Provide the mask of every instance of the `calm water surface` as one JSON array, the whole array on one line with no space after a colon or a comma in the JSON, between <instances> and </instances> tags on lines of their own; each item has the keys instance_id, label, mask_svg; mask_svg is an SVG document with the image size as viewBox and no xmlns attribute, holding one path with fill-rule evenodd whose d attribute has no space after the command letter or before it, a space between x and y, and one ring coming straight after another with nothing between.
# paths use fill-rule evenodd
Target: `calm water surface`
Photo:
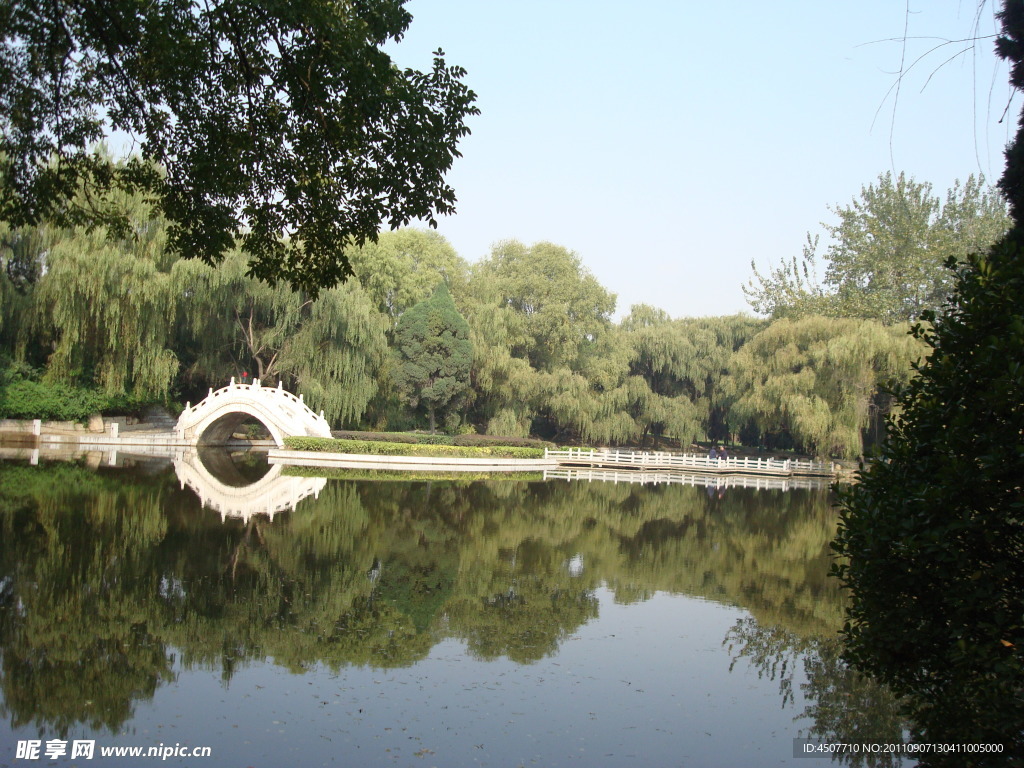
<instances>
[{"instance_id":1,"label":"calm water surface","mask_svg":"<svg viewBox=\"0 0 1024 768\"><path fill-rule=\"evenodd\" d=\"M793 737L893 741L901 731L891 700L881 690L849 674L838 661L835 635L842 618L841 594L827 575L835 517L827 489L789 491L511 478L446 480L291 476L259 458L217 455L181 462L98 456L71 462L7 460L0 471L0 765L393 766L826 766L828 759L794 759ZM93 740L93 759L18 759L17 742ZM103 746L210 746L212 758L103 757Z\"/></svg>"}]
</instances>

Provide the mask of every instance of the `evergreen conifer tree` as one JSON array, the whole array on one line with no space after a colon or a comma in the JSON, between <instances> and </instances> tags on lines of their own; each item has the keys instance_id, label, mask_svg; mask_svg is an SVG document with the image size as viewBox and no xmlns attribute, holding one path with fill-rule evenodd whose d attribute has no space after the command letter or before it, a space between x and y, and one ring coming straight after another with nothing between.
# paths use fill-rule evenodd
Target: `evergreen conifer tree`
<instances>
[{"instance_id":1,"label":"evergreen conifer tree","mask_svg":"<svg viewBox=\"0 0 1024 768\"><path fill-rule=\"evenodd\" d=\"M439 415L446 421L464 402L470 390L469 381L474 349L469 339L469 326L456 307L445 284L441 283L430 298L414 306L400 317L395 334L396 368L394 378L398 390L411 407L428 415L431 435L436 431L436 420Z\"/></svg>"}]
</instances>

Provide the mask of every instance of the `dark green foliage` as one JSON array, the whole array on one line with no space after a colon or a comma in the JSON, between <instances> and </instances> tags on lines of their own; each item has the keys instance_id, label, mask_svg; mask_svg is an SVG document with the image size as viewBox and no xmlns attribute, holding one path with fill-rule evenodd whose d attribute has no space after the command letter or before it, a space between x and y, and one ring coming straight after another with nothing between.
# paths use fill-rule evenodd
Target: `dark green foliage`
<instances>
[{"instance_id":1,"label":"dark green foliage","mask_svg":"<svg viewBox=\"0 0 1024 768\"><path fill-rule=\"evenodd\" d=\"M465 319L457 310L445 284L441 283L430 299L416 305L402 316L395 331L395 353L397 361L394 380L398 390L411 407L425 413L429 417L430 432L434 434L437 415L448 421L464 403L469 392L469 382L473 356L473 346L469 339L469 327Z\"/></svg>"},{"instance_id":2,"label":"dark green foliage","mask_svg":"<svg viewBox=\"0 0 1024 768\"><path fill-rule=\"evenodd\" d=\"M412 20L402 0L283 3L75 0L63 3L2 2L0 14L0 219L19 227L52 219L63 225L104 225L123 235L131 229L128 220L101 200L109 190L141 191L151 196L170 223L170 243L174 251L215 264L239 241L251 260L252 275L269 281L284 280L315 293L352 274L343 249L375 239L382 224L392 228L454 211L455 193L442 179L455 158L475 96L462 82L463 69L447 66L439 50L429 72L399 69L381 48L402 38ZM116 131L137 141L141 156L118 165L92 147Z\"/></svg>"},{"instance_id":3,"label":"dark green foliage","mask_svg":"<svg viewBox=\"0 0 1024 768\"><path fill-rule=\"evenodd\" d=\"M503 446L507 447L554 448L554 444L550 442L533 438L524 438L520 437L465 434L450 437L451 445L473 447L486 447Z\"/></svg>"},{"instance_id":4,"label":"dark green foliage","mask_svg":"<svg viewBox=\"0 0 1024 768\"><path fill-rule=\"evenodd\" d=\"M0 388L0 417L16 419L31 419L38 418L46 420L71 421L79 421L87 419L90 415L102 411L108 400L105 396L94 390L28 381L19 381Z\"/></svg>"},{"instance_id":5,"label":"dark green foliage","mask_svg":"<svg viewBox=\"0 0 1024 768\"><path fill-rule=\"evenodd\" d=\"M928 362L919 367L919 376L898 393L904 414L892 422L883 456L845 497L836 549L845 558L835 569L853 594L846 635L848 660L878 676L910 700L921 741L1000 742L1024 751L1024 580L1021 576L1024 546L1024 316L1012 308L1024 291L1024 275L1017 247L1004 242L986 259L977 258L960 275L956 302L931 332L915 330L934 349Z\"/></svg>"},{"instance_id":6,"label":"dark green foliage","mask_svg":"<svg viewBox=\"0 0 1024 768\"><path fill-rule=\"evenodd\" d=\"M862 474L862 482L845 495L835 550L844 557L834 569L851 591L845 655L855 666L877 676L907 697L915 738L922 742L1003 743L1006 751L998 755L936 754L921 759L924 765L1020 765L1024 755L1024 351L1024 265L1021 181L1024 168L1021 137L1018 133L1001 185L1015 218L1014 229L985 256L974 257L959 271L954 295L941 317L925 314L934 330L918 327L914 333L934 349L928 361L918 367L918 377L897 392L904 413L890 422L888 441L878 462ZM1005 2L1002 20L1006 36L998 49L1012 64L1011 85L1024 87L1024 4Z\"/></svg>"},{"instance_id":7,"label":"dark green foliage","mask_svg":"<svg viewBox=\"0 0 1024 768\"><path fill-rule=\"evenodd\" d=\"M37 419L61 421L85 421L93 414L135 414L145 406L154 403L152 399L138 399L126 396L111 396L93 388L72 386L46 381L37 381L38 373L21 363L13 363L0 372L0 418L21 419Z\"/></svg>"},{"instance_id":8,"label":"dark green foliage","mask_svg":"<svg viewBox=\"0 0 1024 768\"><path fill-rule=\"evenodd\" d=\"M493 446L472 447L464 446L397 443L387 443L375 441L339 440L328 438L304 437L287 437L284 442L287 450L345 453L392 456L398 455L465 458L515 458L528 459L544 457L543 449L539 448Z\"/></svg>"}]
</instances>

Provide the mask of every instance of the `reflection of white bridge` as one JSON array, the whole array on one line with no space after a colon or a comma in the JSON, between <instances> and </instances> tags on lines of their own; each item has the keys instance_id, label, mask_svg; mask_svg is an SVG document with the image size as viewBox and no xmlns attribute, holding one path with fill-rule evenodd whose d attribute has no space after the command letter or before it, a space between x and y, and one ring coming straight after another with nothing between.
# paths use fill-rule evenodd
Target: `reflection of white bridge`
<instances>
[{"instance_id":1,"label":"reflection of white bridge","mask_svg":"<svg viewBox=\"0 0 1024 768\"><path fill-rule=\"evenodd\" d=\"M730 475L720 476L696 473L670 472L651 472L631 470L616 470L559 468L544 470L544 480L595 481L618 483L659 484L678 484L713 488L717 489L742 488L787 490L802 489L821 489L828 488L830 484L829 479L816 477L781 477Z\"/></svg>"},{"instance_id":2,"label":"reflection of white bridge","mask_svg":"<svg viewBox=\"0 0 1024 768\"><path fill-rule=\"evenodd\" d=\"M226 442L242 423L253 418L265 425L279 448L284 447L284 438L290 436L306 436L331 437L330 428L322 413L315 414L304 402L302 395L297 396L283 389L280 382L277 388L265 387L257 380L252 384L236 384L233 377L229 385L215 391L211 388L207 397L196 405L187 404L177 422L175 433L178 438L192 444Z\"/></svg>"},{"instance_id":3,"label":"reflection of white bridge","mask_svg":"<svg viewBox=\"0 0 1024 768\"><path fill-rule=\"evenodd\" d=\"M234 485L213 475L200 458L197 451L189 449L176 451L173 461L175 471L182 488L187 485L197 494L203 506L211 508L220 513L222 520L229 516L247 520L254 514L267 514L272 521L275 514L294 509L301 500L309 496L317 497L328 481L324 478L314 478L282 475L283 467L275 464L261 479L246 485Z\"/></svg>"}]
</instances>

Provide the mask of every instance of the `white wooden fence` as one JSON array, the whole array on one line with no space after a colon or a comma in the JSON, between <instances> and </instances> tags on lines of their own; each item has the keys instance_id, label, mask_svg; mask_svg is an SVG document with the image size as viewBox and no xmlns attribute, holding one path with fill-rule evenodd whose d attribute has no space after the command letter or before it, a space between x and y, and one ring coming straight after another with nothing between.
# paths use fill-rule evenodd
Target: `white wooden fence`
<instances>
[{"instance_id":1,"label":"white wooden fence","mask_svg":"<svg viewBox=\"0 0 1024 768\"><path fill-rule=\"evenodd\" d=\"M591 449L569 448L564 450L545 449L545 458L555 459L561 466L578 466L648 470L693 471L711 473L786 476L800 475L821 476L831 476L836 473L832 462L817 462L809 460L737 457L719 458L710 458L706 455L622 450L616 449Z\"/></svg>"}]
</instances>

